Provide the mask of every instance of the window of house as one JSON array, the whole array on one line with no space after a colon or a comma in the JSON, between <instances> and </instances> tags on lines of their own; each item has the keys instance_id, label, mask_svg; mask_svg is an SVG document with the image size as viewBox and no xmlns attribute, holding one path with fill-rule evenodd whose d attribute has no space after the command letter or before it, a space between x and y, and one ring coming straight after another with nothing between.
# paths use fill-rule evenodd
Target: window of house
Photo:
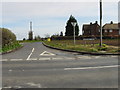
<instances>
[{"instance_id":1,"label":"window of house","mask_svg":"<svg viewBox=\"0 0 120 90\"><path fill-rule=\"evenodd\" d=\"M109 32L113 32L113 30L109 30Z\"/></svg>"},{"instance_id":2,"label":"window of house","mask_svg":"<svg viewBox=\"0 0 120 90\"><path fill-rule=\"evenodd\" d=\"M82 32L84 35L84 30Z\"/></svg>"},{"instance_id":3,"label":"window of house","mask_svg":"<svg viewBox=\"0 0 120 90\"><path fill-rule=\"evenodd\" d=\"M107 32L107 30L104 31Z\"/></svg>"},{"instance_id":4,"label":"window of house","mask_svg":"<svg viewBox=\"0 0 120 90\"><path fill-rule=\"evenodd\" d=\"M101 31L99 28L99 33Z\"/></svg>"}]
</instances>

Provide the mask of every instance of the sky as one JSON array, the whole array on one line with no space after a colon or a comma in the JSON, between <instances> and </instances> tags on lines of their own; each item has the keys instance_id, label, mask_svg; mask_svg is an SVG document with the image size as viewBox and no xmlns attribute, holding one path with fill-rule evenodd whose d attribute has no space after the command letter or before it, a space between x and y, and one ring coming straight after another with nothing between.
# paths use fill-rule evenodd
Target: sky
<instances>
[{"instance_id":1,"label":"sky","mask_svg":"<svg viewBox=\"0 0 120 90\"><path fill-rule=\"evenodd\" d=\"M83 24L89 24L90 22L94 23L97 20L99 25L99 0L89 0L89 2L85 0L83 1L84 0L77 1L79 0L69 0L69 3L68 0L61 0L61 2L57 0L46 0L42 1L32 0L3 0L0 6L0 8L2 4L2 9L0 9L0 12L2 12L2 14L0 14L0 27L8 28L9 29L14 33L16 34L18 40L22 40L24 38L28 39L28 33L30 29L30 21L32 21L33 25L33 30L34 36L40 35L40 37L45 37L48 33L48 35L59 34L62 30L64 34L65 33L65 29L66 23L70 16L71 15L73 15L76 19L79 26L80 32L81 35L82 33L82 28ZM109 0L104 0L103 5L103 26L105 23L109 23L112 21L115 23L119 22L118 21L118 1L120 0L107 1Z\"/></svg>"}]
</instances>

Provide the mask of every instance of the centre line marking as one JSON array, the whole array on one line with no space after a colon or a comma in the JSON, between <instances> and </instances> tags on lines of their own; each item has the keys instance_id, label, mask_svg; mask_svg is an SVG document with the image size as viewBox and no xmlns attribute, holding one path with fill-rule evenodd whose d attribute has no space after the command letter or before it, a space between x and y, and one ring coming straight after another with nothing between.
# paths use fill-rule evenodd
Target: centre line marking
<instances>
[{"instance_id":1,"label":"centre line marking","mask_svg":"<svg viewBox=\"0 0 120 90\"><path fill-rule=\"evenodd\" d=\"M33 47L32 51L33 53L35 49Z\"/></svg>"},{"instance_id":2,"label":"centre line marking","mask_svg":"<svg viewBox=\"0 0 120 90\"><path fill-rule=\"evenodd\" d=\"M120 66L120 65L113 65L109 66L104 66L92 67L87 67L75 68L64 68L64 70L79 70L92 69L97 69L108 68L112 68Z\"/></svg>"},{"instance_id":3,"label":"centre line marking","mask_svg":"<svg viewBox=\"0 0 120 90\"><path fill-rule=\"evenodd\" d=\"M33 48L29 56L28 56L26 60L29 60L31 56L35 49Z\"/></svg>"}]
</instances>

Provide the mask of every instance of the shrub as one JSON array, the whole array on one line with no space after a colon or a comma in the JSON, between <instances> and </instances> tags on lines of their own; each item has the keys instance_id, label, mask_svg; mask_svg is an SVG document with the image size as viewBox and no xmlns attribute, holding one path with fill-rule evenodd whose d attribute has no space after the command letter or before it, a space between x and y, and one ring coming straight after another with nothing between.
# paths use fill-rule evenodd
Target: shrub
<instances>
[{"instance_id":1,"label":"shrub","mask_svg":"<svg viewBox=\"0 0 120 90\"><path fill-rule=\"evenodd\" d=\"M101 47L97 50L102 51L106 51L107 49L107 47Z\"/></svg>"},{"instance_id":2,"label":"shrub","mask_svg":"<svg viewBox=\"0 0 120 90\"><path fill-rule=\"evenodd\" d=\"M0 34L2 34L2 44L3 48L4 46L12 44L12 43L16 42L16 37L14 33L13 33L9 30L5 28L0 28Z\"/></svg>"},{"instance_id":3,"label":"shrub","mask_svg":"<svg viewBox=\"0 0 120 90\"><path fill-rule=\"evenodd\" d=\"M103 47L107 47L107 45L106 44L102 44Z\"/></svg>"},{"instance_id":4,"label":"shrub","mask_svg":"<svg viewBox=\"0 0 120 90\"><path fill-rule=\"evenodd\" d=\"M94 52L98 52L98 49L92 48L91 51Z\"/></svg>"}]
</instances>

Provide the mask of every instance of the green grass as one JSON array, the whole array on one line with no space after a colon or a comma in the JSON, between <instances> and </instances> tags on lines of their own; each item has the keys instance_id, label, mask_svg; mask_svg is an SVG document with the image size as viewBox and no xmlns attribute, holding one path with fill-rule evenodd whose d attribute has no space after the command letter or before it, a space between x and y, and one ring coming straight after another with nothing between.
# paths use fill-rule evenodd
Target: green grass
<instances>
[{"instance_id":1,"label":"green grass","mask_svg":"<svg viewBox=\"0 0 120 90\"><path fill-rule=\"evenodd\" d=\"M51 46L54 47L64 49L74 50L78 51L87 52L91 52L106 53L119 53L120 50L119 50L117 46L113 46L105 44L101 45L103 46L101 48L99 44L80 44L81 40L80 43L78 39L76 42L76 45L73 45L73 40L62 40L56 41L58 40L54 40L50 42L45 41L46 44Z\"/></svg>"},{"instance_id":2,"label":"green grass","mask_svg":"<svg viewBox=\"0 0 120 90\"><path fill-rule=\"evenodd\" d=\"M15 43L7 45L1 48L0 47L0 52L3 53L7 52L8 51L14 50L22 46L20 43L16 42Z\"/></svg>"},{"instance_id":3,"label":"green grass","mask_svg":"<svg viewBox=\"0 0 120 90\"><path fill-rule=\"evenodd\" d=\"M36 42L42 42L42 40L19 40L18 42L22 43L27 42L31 42L29 43Z\"/></svg>"}]
</instances>

